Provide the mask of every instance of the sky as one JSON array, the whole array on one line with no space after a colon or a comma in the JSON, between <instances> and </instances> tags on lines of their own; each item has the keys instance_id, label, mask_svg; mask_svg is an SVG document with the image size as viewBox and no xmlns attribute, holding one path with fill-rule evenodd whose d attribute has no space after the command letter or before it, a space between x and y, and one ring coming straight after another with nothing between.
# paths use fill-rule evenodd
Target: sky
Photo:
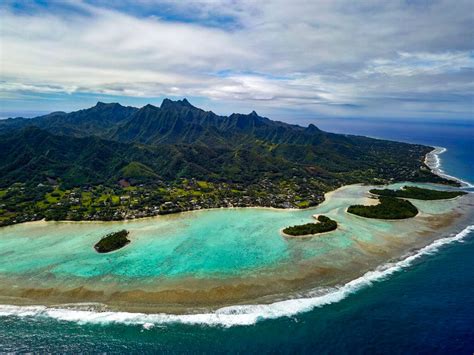
<instances>
[{"instance_id":1,"label":"sky","mask_svg":"<svg viewBox=\"0 0 474 355\"><path fill-rule=\"evenodd\" d=\"M204 0L189 1L149 0L82 0L70 1L26 0L20 1L2 0L0 7L0 117L34 115L58 110L71 111L92 106L98 101L115 102L139 107L149 103L158 105L165 96L174 99L186 97L196 106L222 114L256 111L261 115L292 122L310 118L357 117L380 119L474 119L474 0L356 1Z\"/></svg>"}]
</instances>

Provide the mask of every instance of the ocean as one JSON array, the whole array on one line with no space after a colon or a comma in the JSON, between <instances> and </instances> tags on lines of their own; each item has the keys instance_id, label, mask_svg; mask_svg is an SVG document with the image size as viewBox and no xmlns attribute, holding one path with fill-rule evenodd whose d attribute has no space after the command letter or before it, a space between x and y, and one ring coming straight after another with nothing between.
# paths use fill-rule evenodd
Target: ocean
<instances>
[{"instance_id":1,"label":"ocean","mask_svg":"<svg viewBox=\"0 0 474 355\"><path fill-rule=\"evenodd\" d=\"M219 352L261 353L265 352L288 353L379 353L387 354L424 353L461 353L472 354L474 350L474 229L465 229L461 234L450 235L398 263L386 265L384 269L366 275L323 297L315 297L303 305L292 302L282 302L276 307L270 308L247 325L211 325L208 317L195 324L172 323L159 325L151 323L127 324L110 320L100 322L101 314L95 313L95 322L87 322L80 318L71 319L26 309L0 314L0 352L102 352L119 353L188 352L192 353ZM322 129L343 133L351 133L438 146L448 149L440 157L440 168L446 173L470 183L474 182L474 158L472 152L474 145L474 124L467 122L388 122L377 124L369 120L317 121Z\"/></svg>"}]
</instances>

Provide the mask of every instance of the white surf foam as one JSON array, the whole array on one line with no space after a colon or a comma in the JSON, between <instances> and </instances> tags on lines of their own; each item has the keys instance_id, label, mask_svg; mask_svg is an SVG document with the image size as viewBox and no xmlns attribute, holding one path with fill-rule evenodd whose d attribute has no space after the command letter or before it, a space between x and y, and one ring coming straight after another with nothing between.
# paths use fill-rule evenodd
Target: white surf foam
<instances>
[{"instance_id":1,"label":"white surf foam","mask_svg":"<svg viewBox=\"0 0 474 355\"><path fill-rule=\"evenodd\" d=\"M454 176L445 173L443 169L441 169L441 160L439 156L447 151L447 149L443 147L436 147L433 151L427 154L427 158L425 159L425 163L429 166L434 173L442 177L459 182L464 188L474 188L474 185L466 181Z\"/></svg>"},{"instance_id":2,"label":"white surf foam","mask_svg":"<svg viewBox=\"0 0 474 355\"><path fill-rule=\"evenodd\" d=\"M329 304L338 302L361 289L370 286L375 282L382 280L399 271L410 266L417 259L425 255L433 254L443 245L460 241L470 233L474 231L474 225L470 225L458 234L440 239L397 262L387 263L376 269L367 273L360 277L341 286L323 290L313 290L314 296L304 298L290 299L269 304L229 306L210 313L177 315L173 314L149 314L122 312L100 312L88 310L81 310L54 308L43 306L26 306L0 305L0 316L37 317L46 317L64 321L83 323L103 324L118 323L133 325L141 325L145 329L149 329L156 325L176 323L189 324L197 324L229 327L239 325L251 325L262 320L283 317L289 317Z\"/></svg>"}]
</instances>

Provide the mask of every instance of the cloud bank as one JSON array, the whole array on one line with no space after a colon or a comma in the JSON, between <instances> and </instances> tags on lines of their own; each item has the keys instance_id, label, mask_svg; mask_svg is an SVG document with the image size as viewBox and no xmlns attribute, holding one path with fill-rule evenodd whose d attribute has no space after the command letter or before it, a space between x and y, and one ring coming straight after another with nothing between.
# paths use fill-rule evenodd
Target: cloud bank
<instances>
[{"instance_id":1,"label":"cloud bank","mask_svg":"<svg viewBox=\"0 0 474 355\"><path fill-rule=\"evenodd\" d=\"M77 95L108 95L120 98L150 98L168 96L201 98L210 107L218 106L225 112L250 107L269 112L293 110L326 116L452 117L473 118L474 70L474 3L470 1L361 1L245 1L217 0L184 2L148 0L115 2L110 0L95 1L25 2L6 1L0 8L0 53L1 63L0 98L9 109L27 102L31 107L58 96L72 103Z\"/></svg>"}]
</instances>

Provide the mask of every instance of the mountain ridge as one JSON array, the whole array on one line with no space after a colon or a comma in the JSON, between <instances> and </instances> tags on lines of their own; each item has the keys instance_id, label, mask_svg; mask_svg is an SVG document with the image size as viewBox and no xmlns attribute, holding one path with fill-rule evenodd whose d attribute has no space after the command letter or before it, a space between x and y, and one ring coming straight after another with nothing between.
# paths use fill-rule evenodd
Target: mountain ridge
<instances>
[{"instance_id":1,"label":"mountain ridge","mask_svg":"<svg viewBox=\"0 0 474 355\"><path fill-rule=\"evenodd\" d=\"M180 128L189 128L184 126L189 125L190 130L199 131L204 135L209 134L213 139L217 133L227 140L228 136L224 131L231 129L239 130L241 134L255 133L260 138L266 139L270 137L278 143L283 133L289 130L298 131L305 130L305 127L272 120L258 115L254 110L249 114L232 113L228 116L218 115L211 111L205 111L192 105L186 98L175 101L165 98L159 107L149 104L139 108L123 106L118 103L104 103L99 101L96 105L90 108L66 113L59 111L29 119L20 117L0 121L0 131L25 127L31 125L47 130L54 134L62 134L78 136L96 135L103 138L115 140L138 141L151 144L169 142L164 136L171 134L173 130L178 134ZM183 140L187 143L193 143L193 139L199 140L199 132L195 132ZM272 134L265 134L257 130L272 128ZM135 131L137 136L131 135L129 131ZM176 135L170 140L175 143ZM214 132L203 132L210 129Z\"/></svg>"},{"instance_id":2,"label":"mountain ridge","mask_svg":"<svg viewBox=\"0 0 474 355\"><path fill-rule=\"evenodd\" d=\"M11 142L12 131L18 142L18 152L4 145L5 153L0 160L15 164L8 156L30 156L31 150L28 145L28 134L21 134L21 129L35 127L50 134L49 141L55 141L52 150L59 149L60 141L54 137L67 136L63 140L73 147L80 144L71 138L83 139L83 144L97 144L100 148L107 145L115 147L124 160L122 165L133 163L137 166L142 164L155 174L166 180L174 179L187 175L202 179L238 181L281 176L289 177L293 174L304 177L349 182L359 182L354 178L347 179L346 175L356 174L362 182L377 178L388 180L402 178L404 169L412 173L406 179L441 181L424 167L423 157L431 148L419 145L380 140L365 137L335 134L322 131L313 124L305 127L272 120L259 116L254 110L249 114L234 113L229 116L220 116L210 111L205 111L192 105L187 99L175 101L164 99L160 107L149 104L139 109L114 103L99 102L93 107L69 113L57 112L31 119L17 118L0 124L0 135L3 141ZM104 170L104 182L121 179L117 172L122 168L112 168L113 174ZM3 186L11 181L5 176L11 176L6 164L2 164L4 173ZM76 180L96 184L97 178L90 180L81 178ZM145 157L137 153L146 151L150 156ZM208 157L202 161L196 152ZM43 180L47 170L41 169L41 175ZM85 172L89 169L84 160ZM69 147L64 146L64 151L68 151ZM56 172L56 178L62 175Z\"/></svg>"},{"instance_id":3,"label":"mountain ridge","mask_svg":"<svg viewBox=\"0 0 474 355\"><path fill-rule=\"evenodd\" d=\"M166 99L161 106L146 105L139 109L114 103L108 104L100 102L90 108L69 113L57 112L31 119L20 118L0 121L0 226L39 219L103 220L133 218L196 209L235 206L261 206L285 208L302 208L315 205L324 200L324 193L344 185L358 183L379 184L401 181L452 183L432 173L424 162L425 155L434 148L427 146L389 141L359 136L336 134L322 131L314 125L304 127L271 120L255 113L223 116L194 107L188 100L173 101Z\"/></svg>"}]
</instances>

